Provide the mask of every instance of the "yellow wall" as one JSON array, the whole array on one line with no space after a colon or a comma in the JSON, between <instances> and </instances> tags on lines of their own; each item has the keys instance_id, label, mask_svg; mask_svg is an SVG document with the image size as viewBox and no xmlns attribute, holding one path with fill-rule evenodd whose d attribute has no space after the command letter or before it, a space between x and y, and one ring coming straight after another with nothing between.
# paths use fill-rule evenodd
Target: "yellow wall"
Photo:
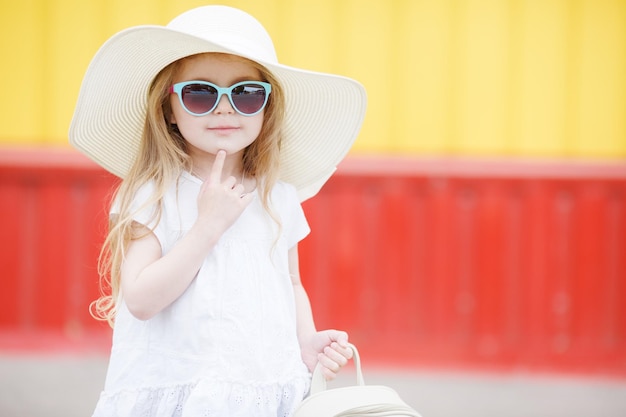
<instances>
[{"instance_id":1,"label":"yellow wall","mask_svg":"<svg viewBox=\"0 0 626 417\"><path fill-rule=\"evenodd\" d=\"M360 80L368 90L369 106L364 128L354 148L355 152L521 156L586 157L626 158L626 0L241 0L219 2L243 8L261 20L273 37L282 63L316 70L340 73ZM115 32L129 26L143 24L165 24L181 11L207 2L190 0L0 0L0 78L3 84L0 105L0 144L66 145L66 134L83 74L96 49Z\"/></svg>"}]
</instances>

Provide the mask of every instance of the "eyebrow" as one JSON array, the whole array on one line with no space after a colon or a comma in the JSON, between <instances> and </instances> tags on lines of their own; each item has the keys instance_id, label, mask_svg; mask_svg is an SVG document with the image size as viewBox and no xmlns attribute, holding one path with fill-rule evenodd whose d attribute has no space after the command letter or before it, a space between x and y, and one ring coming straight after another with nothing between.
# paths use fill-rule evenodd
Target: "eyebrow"
<instances>
[{"instance_id":1,"label":"eyebrow","mask_svg":"<svg viewBox=\"0 0 626 417\"><path fill-rule=\"evenodd\" d=\"M239 77L232 80L229 84L230 85L221 85L210 78L202 77L189 78L189 80L203 81L212 83L217 85L221 87L228 87L237 83L245 81L261 81L265 82L265 80L261 77L249 77L245 76L243 77Z\"/></svg>"}]
</instances>

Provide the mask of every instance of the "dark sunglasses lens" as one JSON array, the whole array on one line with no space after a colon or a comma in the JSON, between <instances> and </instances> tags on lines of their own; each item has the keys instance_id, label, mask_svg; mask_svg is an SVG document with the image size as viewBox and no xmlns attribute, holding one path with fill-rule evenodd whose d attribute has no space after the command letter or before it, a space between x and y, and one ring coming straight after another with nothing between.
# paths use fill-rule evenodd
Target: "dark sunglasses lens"
<instances>
[{"instance_id":1,"label":"dark sunglasses lens","mask_svg":"<svg viewBox=\"0 0 626 417\"><path fill-rule=\"evenodd\" d=\"M231 95L233 104L234 104L238 111L244 114L252 114L261 110L266 102L266 90L262 85L250 83L238 86L233 89Z\"/></svg>"},{"instance_id":2,"label":"dark sunglasses lens","mask_svg":"<svg viewBox=\"0 0 626 417\"><path fill-rule=\"evenodd\" d=\"M217 90L215 88L208 85L198 84L190 84L182 88L182 101L187 110L193 113L198 114L206 113L212 109L216 102L218 94Z\"/></svg>"}]
</instances>

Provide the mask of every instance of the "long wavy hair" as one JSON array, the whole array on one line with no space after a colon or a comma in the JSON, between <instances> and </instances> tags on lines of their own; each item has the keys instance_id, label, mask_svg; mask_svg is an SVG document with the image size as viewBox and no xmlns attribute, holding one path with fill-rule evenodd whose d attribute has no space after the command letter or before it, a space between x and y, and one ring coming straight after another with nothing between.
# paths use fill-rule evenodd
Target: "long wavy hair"
<instances>
[{"instance_id":1,"label":"long wavy hair","mask_svg":"<svg viewBox=\"0 0 626 417\"><path fill-rule=\"evenodd\" d=\"M100 297L90 304L90 312L94 318L108 322L113 326L120 294L121 268L127 248L132 240L145 236L139 232L146 229L133 221L134 215L148 207L154 206L154 224L158 224L161 214L161 202L166 192L178 179L182 172L191 170L191 160L187 151L187 143L176 127L170 123L172 113L169 89L186 57L167 66L156 75L148 91L146 119L138 153L134 163L114 194L113 199L116 205L116 214L109 219L109 231L99 256ZM279 175L279 158L285 114L285 103L283 89L275 77L263 66L253 61L236 57L247 62L260 72L264 81L273 85L265 110L263 124L258 138L243 151L243 172L245 176L256 178L263 207L277 223L280 231L280 223L271 205L270 193ZM154 186L153 195L139 208L131 210L133 199L139 188L150 181Z\"/></svg>"}]
</instances>

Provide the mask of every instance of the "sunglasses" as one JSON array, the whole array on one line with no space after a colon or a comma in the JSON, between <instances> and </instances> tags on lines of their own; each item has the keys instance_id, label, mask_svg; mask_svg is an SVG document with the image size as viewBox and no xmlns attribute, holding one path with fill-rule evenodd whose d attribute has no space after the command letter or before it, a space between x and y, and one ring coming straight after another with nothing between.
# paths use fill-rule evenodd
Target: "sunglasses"
<instances>
[{"instance_id":1,"label":"sunglasses","mask_svg":"<svg viewBox=\"0 0 626 417\"><path fill-rule=\"evenodd\" d=\"M178 96L181 106L190 114L196 116L202 116L211 113L217 106L223 94L226 95L235 111L244 116L252 116L259 113L266 105L268 97L271 92L271 86L269 83L257 81L245 81L239 82L228 87L220 87L212 83L204 81L186 81L174 84L170 88L170 94L174 93Z\"/></svg>"}]
</instances>

